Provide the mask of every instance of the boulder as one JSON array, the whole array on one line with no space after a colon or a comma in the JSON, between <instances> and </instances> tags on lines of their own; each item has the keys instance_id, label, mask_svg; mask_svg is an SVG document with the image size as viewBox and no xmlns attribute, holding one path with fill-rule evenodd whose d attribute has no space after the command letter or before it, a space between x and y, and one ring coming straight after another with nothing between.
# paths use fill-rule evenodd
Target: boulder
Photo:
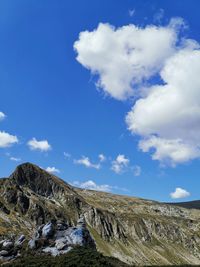
<instances>
[{"instance_id":1,"label":"boulder","mask_svg":"<svg viewBox=\"0 0 200 267\"><path fill-rule=\"evenodd\" d=\"M28 243L28 247L31 249L36 249L36 239L31 239Z\"/></svg>"},{"instance_id":2,"label":"boulder","mask_svg":"<svg viewBox=\"0 0 200 267\"><path fill-rule=\"evenodd\" d=\"M54 226L52 222L50 222L45 225L44 226L42 229L42 235L43 237L48 238L52 237L54 233Z\"/></svg>"},{"instance_id":3,"label":"boulder","mask_svg":"<svg viewBox=\"0 0 200 267\"><path fill-rule=\"evenodd\" d=\"M0 252L0 256L1 256L5 257L9 255L9 252L6 250L1 250Z\"/></svg>"},{"instance_id":4,"label":"boulder","mask_svg":"<svg viewBox=\"0 0 200 267\"><path fill-rule=\"evenodd\" d=\"M14 247L14 243L10 240L5 240L7 241L4 241L2 245L3 249L8 250L12 249Z\"/></svg>"},{"instance_id":5,"label":"boulder","mask_svg":"<svg viewBox=\"0 0 200 267\"><path fill-rule=\"evenodd\" d=\"M57 240L55 245L58 250L62 250L67 247L67 243L66 240Z\"/></svg>"}]
</instances>

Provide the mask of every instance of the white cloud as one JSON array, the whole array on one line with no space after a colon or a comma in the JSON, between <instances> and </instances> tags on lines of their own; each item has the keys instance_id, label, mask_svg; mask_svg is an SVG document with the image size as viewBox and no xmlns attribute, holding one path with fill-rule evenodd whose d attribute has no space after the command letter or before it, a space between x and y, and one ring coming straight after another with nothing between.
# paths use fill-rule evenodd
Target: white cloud
<instances>
[{"instance_id":1,"label":"white cloud","mask_svg":"<svg viewBox=\"0 0 200 267\"><path fill-rule=\"evenodd\" d=\"M66 152L63 153L65 158L68 159L72 158L71 157L71 154Z\"/></svg>"},{"instance_id":2,"label":"white cloud","mask_svg":"<svg viewBox=\"0 0 200 267\"><path fill-rule=\"evenodd\" d=\"M39 141L35 139L37 138L32 138L32 139L27 142L29 143L27 143L30 149L33 150L39 150L43 152L51 150L51 146L48 142L47 140L43 140Z\"/></svg>"},{"instance_id":3,"label":"white cloud","mask_svg":"<svg viewBox=\"0 0 200 267\"><path fill-rule=\"evenodd\" d=\"M147 152L152 148L154 150L152 158L164 162L170 162L174 165L196 158L200 157L200 81L199 77L200 69L200 51L197 44L190 42L188 47L178 52L166 62L166 63L160 74L164 84L151 87L148 95L144 98L137 101L132 109L128 114L126 118L129 130L133 133L138 134L144 138L144 140L140 141L139 146L142 151Z\"/></svg>"},{"instance_id":4,"label":"white cloud","mask_svg":"<svg viewBox=\"0 0 200 267\"><path fill-rule=\"evenodd\" d=\"M147 139L139 141L139 147L143 152L147 152L152 150L153 148L152 159L154 160L158 160L165 164L171 165L174 166L179 163L183 163L196 158L200 157L200 152L198 148L194 145L189 144L185 143L180 139L167 139L161 138L154 136L151 137Z\"/></svg>"},{"instance_id":5,"label":"white cloud","mask_svg":"<svg viewBox=\"0 0 200 267\"><path fill-rule=\"evenodd\" d=\"M184 189L180 188L176 188L174 192L170 193L170 197L174 199L185 198L190 196L190 193Z\"/></svg>"},{"instance_id":6,"label":"white cloud","mask_svg":"<svg viewBox=\"0 0 200 267\"><path fill-rule=\"evenodd\" d=\"M18 143L18 139L17 136L15 136L3 131L0 131L0 148L4 148L9 147L14 144L17 143Z\"/></svg>"},{"instance_id":7,"label":"white cloud","mask_svg":"<svg viewBox=\"0 0 200 267\"><path fill-rule=\"evenodd\" d=\"M144 152L151 152L153 160L158 160L165 164L175 165L181 163L200 157L200 81L199 77L200 69L200 45L194 40L184 38L180 36L180 32L187 26L182 18L172 18L167 26L158 26L150 25L142 28L132 24L127 26L116 28L108 24L100 23L96 29L92 31L85 31L80 33L79 38L74 44L74 48L77 53L77 60L93 74L98 76L98 86L106 93L119 100L123 100L131 97L137 95L138 99L135 103L131 111L126 115L126 122L130 131L140 137L139 148ZM162 9L154 16L157 21L161 20L164 14ZM159 76L160 80L159 84L151 85L154 75ZM113 164L113 169L118 173L122 170L118 164Z\"/></svg>"},{"instance_id":8,"label":"white cloud","mask_svg":"<svg viewBox=\"0 0 200 267\"><path fill-rule=\"evenodd\" d=\"M96 190L96 191L111 192L116 190L118 191L129 192L129 190L126 190L128 189L122 187L122 188L117 186L113 186L106 184L100 184L102 185L97 184L93 181L91 180L89 180L85 182L74 181L72 184L74 186L79 187L83 189Z\"/></svg>"},{"instance_id":9,"label":"white cloud","mask_svg":"<svg viewBox=\"0 0 200 267\"><path fill-rule=\"evenodd\" d=\"M88 181L81 183L77 181L73 182L73 185L81 188L86 189L94 190L98 191L111 192L113 187L109 185L105 184L99 185L94 182L95 181L89 180Z\"/></svg>"},{"instance_id":10,"label":"white cloud","mask_svg":"<svg viewBox=\"0 0 200 267\"><path fill-rule=\"evenodd\" d=\"M135 9L130 9L128 12L130 17L133 17L135 13Z\"/></svg>"},{"instance_id":11,"label":"white cloud","mask_svg":"<svg viewBox=\"0 0 200 267\"><path fill-rule=\"evenodd\" d=\"M132 168L134 176L140 176L142 171L141 167L137 165L133 166Z\"/></svg>"},{"instance_id":12,"label":"white cloud","mask_svg":"<svg viewBox=\"0 0 200 267\"><path fill-rule=\"evenodd\" d=\"M14 157L10 157L11 162L12 161L16 161L17 162L21 161L21 158Z\"/></svg>"},{"instance_id":13,"label":"white cloud","mask_svg":"<svg viewBox=\"0 0 200 267\"><path fill-rule=\"evenodd\" d=\"M99 154L99 158L100 162L102 162L106 161L106 158L104 154Z\"/></svg>"},{"instance_id":14,"label":"white cloud","mask_svg":"<svg viewBox=\"0 0 200 267\"><path fill-rule=\"evenodd\" d=\"M124 171L124 169L128 166L129 162L130 162L128 158L124 157L126 156L122 154L119 154L113 162L112 160L112 164L111 168L114 172L118 174Z\"/></svg>"},{"instance_id":15,"label":"white cloud","mask_svg":"<svg viewBox=\"0 0 200 267\"><path fill-rule=\"evenodd\" d=\"M74 160L75 165L76 164L83 165L88 168L91 168L100 169L100 167L101 167L99 163L96 164L92 163L88 157L82 156L82 158L77 160Z\"/></svg>"},{"instance_id":16,"label":"white cloud","mask_svg":"<svg viewBox=\"0 0 200 267\"><path fill-rule=\"evenodd\" d=\"M0 110L0 121L4 120L6 117L6 115L2 112Z\"/></svg>"},{"instance_id":17,"label":"white cloud","mask_svg":"<svg viewBox=\"0 0 200 267\"><path fill-rule=\"evenodd\" d=\"M60 173L60 170L54 167L47 167L46 170L47 172L52 173Z\"/></svg>"},{"instance_id":18,"label":"white cloud","mask_svg":"<svg viewBox=\"0 0 200 267\"><path fill-rule=\"evenodd\" d=\"M80 33L79 38L74 44L74 48L77 53L77 61L92 72L92 74L97 74L99 78L97 84L104 92L119 100L124 100L135 94L137 88L143 81L148 79L158 72L162 68L165 61L170 56L176 51L176 46L178 31L179 30L178 26L182 26L182 20L178 19L174 19L172 23L165 27L159 27L151 25L144 28L142 28L132 24L118 28L114 28L112 25L100 23L95 31L85 31Z\"/></svg>"}]
</instances>

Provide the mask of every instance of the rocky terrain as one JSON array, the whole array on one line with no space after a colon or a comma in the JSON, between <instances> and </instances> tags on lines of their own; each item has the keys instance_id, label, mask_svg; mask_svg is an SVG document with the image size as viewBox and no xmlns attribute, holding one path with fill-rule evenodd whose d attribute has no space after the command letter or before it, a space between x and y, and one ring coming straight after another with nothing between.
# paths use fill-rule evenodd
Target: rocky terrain
<instances>
[{"instance_id":1,"label":"rocky terrain","mask_svg":"<svg viewBox=\"0 0 200 267\"><path fill-rule=\"evenodd\" d=\"M25 247L24 242L28 243L26 247L27 249L36 251L38 255L39 254L47 254L53 256L57 256L68 253L72 249L77 246L84 246L96 249L95 243L88 230L87 230L84 217L81 217L78 221L76 227L69 227L68 224L62 221L57 221L53 220L44 225L40 225L35 232L32 238L28 241L24 235L19 236L16 240L14 234L11 238L1 240L0 245L0 260L6 262L20 257L23 247Z\"/></svg>"},{"instance_id":2,"label":"rocky terrain","mask_svg":"<svg viewBox=\"0 0 200 267\"><path fill-rule=\"evenodd\" d=\"M177 206L131 197L74 188L57 177L30 163L26 163L17 167L13 174L8 178L0 178L0 259L20 255L21 248L25 246L42 253L46 253L56 256L67 252L74 246L78 245L82 246L87 245L96 249L107 256L113 256L129 264L144 265L192 264L200 264L200 211L196 209L189 209Z\"/></svg>"}]
</instances>

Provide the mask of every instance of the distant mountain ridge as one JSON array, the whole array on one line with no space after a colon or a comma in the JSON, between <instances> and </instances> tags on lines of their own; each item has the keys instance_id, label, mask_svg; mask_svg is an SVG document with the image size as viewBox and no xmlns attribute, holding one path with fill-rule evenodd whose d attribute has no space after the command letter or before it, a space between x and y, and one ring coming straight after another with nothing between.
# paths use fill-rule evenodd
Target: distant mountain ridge
<instances>
[{"instance_id":1,"label":"distant mountain ridge","mask_svg":"<svg viewBox=\"0 0 200 267\"><path fill-rule=\"evenodd\" d=\"M195 201L181 202L173 203L169 203L167 204L178 206L189 209L200 209L200 200L196 200Z\"/></svg>"},{"instance_id":2,"label":"distant mountain ridge","mask_svg":"<svg viewBox=\"0 0 200 267\"><path fill-rule=\"evenodd\" d=\"M59 178L49 173L35 165L30 163L25 163L18 166L11 176L7 178L0 179L0 240L14 236L18 236L23 234L30 239L35 231L39 226L47 223L52 220L56 222L63 221L70 227L76 226L80 217L83 216L88 230L95 242L96 248L106 256L113 256L129 264L144 265L192 264L200 264L200 212L198 209L184 208L174 203L161 203L154 201L119 195L76 188L68 184ZM192 207L190 203L188 207Z\"/></svg>"}]
</instances>

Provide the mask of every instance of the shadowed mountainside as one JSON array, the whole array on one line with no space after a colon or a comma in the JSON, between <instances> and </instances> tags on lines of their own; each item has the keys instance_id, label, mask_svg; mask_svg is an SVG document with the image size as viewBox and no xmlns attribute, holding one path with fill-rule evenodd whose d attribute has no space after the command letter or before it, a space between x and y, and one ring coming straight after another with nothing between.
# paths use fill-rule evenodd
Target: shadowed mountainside
<instances>
[{"instance_id":1,"label":"shadowed mountainside","mask_svg":"<svg viewBox=\"0 0 200 267\"><path fill-rule=\"evenodd\" d=\"M183 202L173 203L168 203L168 204L177 206L189 209L200 209L200 200L196 200L194 201Z\"/></svg>"}]
</instances>

